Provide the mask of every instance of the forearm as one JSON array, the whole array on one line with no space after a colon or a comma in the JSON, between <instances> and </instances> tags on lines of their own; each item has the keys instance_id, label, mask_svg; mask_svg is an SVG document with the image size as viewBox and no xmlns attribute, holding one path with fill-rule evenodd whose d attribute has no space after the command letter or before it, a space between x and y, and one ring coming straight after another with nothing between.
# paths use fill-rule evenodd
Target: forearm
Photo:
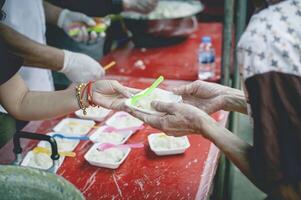
<instances>
[{"instance_id":1,"label":"forearm","mask_svg":"<svg viewBox=\"0 0 301 200\"><path fill-rule=\"evenodd\" d=\"M54 5L51 4L46 1L43 2L45 12L46 22L51 23L49 24L57 25L58 19L60 14L63 9Z\"/></svg>"},{"instance_id":2,"label":"forearm","mask_svg":"<svg viewBox=\"0 0 301 200\"><path fill-rule=\"evenodd\" d=\"M13 116L18 119L27 121L34 120L40 120L59 116L71 113L79 109L78 103L75 94L75 88L70 88L65 90L52 92L37 92L29 91L21 77L17 74L12 78L4 84L0 86L0 97L1 105Z\"/></svg>"},{"instance_id":3,"label":"forearm","mask_svg":"<svg viewBox=\"0 0 301 200\"><path fill-rule=\"evenodd\" d=\"M245 114L247 114L247 105L246 98L243 91L231 88L224 96L225 102L225 106L224 104L225 109L223 110L230 111L239 112Z\"/></svg>"},{"instance_id":4,"label":"forearm","mask_svg":"<svg viewBox=\"0 0 301 200\"><path fill-rule=\"evenodd\" d=\"M20 56L24 58L24 64L30 66L49 69L57 71L63 68L64 62L64 53L62 50L38 43L32 40L21 34L9 27L5 25L0 23L0 36L4 41L13 53Z\"/></svg>"},{"instance_id":5,"label":"forearm","mask_svg":"<svg viewBox=\"0 0 301 200\"><path fill-rule=\"evenodd\" d=\"M253 171L251 165L251 156L252 146L245 142L237 136L222 126L214 122L210 123L207 123L206 126L207 133L202 133L205 137L211 141L226 155L228 159L234 163L241 171L244 175L248 177L251 181L256 182L254 179Z\"/></svg>"}]
</instances>

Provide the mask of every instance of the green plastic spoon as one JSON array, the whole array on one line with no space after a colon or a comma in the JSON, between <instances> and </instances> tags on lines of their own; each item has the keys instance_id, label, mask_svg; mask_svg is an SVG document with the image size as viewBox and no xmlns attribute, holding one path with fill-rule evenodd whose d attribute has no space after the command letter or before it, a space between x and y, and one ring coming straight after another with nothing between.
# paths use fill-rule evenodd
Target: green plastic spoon
<instances>
[{"instance_id":1,"label":"green plastic spoon","mask_svg":"<svg viewBox=\"0 0 301 200\"><path fill-rule=\"evenodd\" d=\"M161 76L146 90L144 90L146 91L140 94L138 94L131 98L131 103L132 105L136 105L138 100L139 100L144 97L148 96L149 94L153 92L154 89L158 87L160 83L164 81L164 77L162 76Z\"/></svg>"}]
</instances>

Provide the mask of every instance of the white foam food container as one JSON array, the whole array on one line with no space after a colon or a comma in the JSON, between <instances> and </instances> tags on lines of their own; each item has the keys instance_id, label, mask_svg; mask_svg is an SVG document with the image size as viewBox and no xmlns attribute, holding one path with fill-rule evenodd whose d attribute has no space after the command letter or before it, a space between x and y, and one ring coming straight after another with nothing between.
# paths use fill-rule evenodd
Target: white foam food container
<instances>
[{"instance_id":1,"label":"white foam food container","mask_svg":"<svg viewBox=\"0 0 301 200\"><path fill-rule=\"evenodd\" d=\"M118 149L123 152L122 153L123 155L121 159L117 162L100 161L98 158L99 158L100 154L104 153L104 151L97 150L100 144L99 143L95 143L85 155L84 157L87 162L94 166L106 168L113 169L117 169L125 160L128 156L131 150L131 148L112 148L105 150L106 151L108 151L114 149Z\"/></svg>"},{"instance_id":2,"label":"white foam food container","mask_svg":"<svg viewBox=\"0 0 301 200\"><path fill-rule=\"evenodd\" d=\"M96 121L103 121L112 111L102 107L93 107L91 106L86 109L87 113L88 114L84 115L82 110L79 110L75 112L75 115L80 118L85 119L90 119Z\"/></svg>"},{"instance_id":3,"label":"white foam food container","mask_svg":"<svg viewBox=\"0 0 301 200\"><path fill-rule=\"evenodd\" d=\"M94 127L95 123L93 120L87 120L72 118L66 118L62 120L53 128L53 130L54 132L62 134L71 136L74 135L78 135L80 136L85 135Z\"/></svg>"},{"instance_id":4,"label":"white foam food container","mask_svg":"<svg viewBox=\"0 0 301 200\"><path fill-rule=\"evenodd\" d=\"M53 161L49 155L42 153L34 153L33 151L29 151L24 158L21 164L21 166L23 166L40 169L45 170L50 169L48 168L52 167ZM65 158L65 157L60 156L59 160L59 164L55 170L55 174L56 173L58 169L62 164Z\"/></svg>"},{"instance_id":5,"label":"white foam food container","mask_svg":"<svg viewBox=\"0 0 301 200\"><path fill-rule=\"evenodd\" d=\"M66 151L73 151L80 142L80 140L68 139L56 137L53 139L55 139L57 144L58 150L59 152ZM49 142L45 141L40 141L37 146L44 147L50 150L51 148ZM55 134L54 132L50 132L52 133L48 133L47 135L51 136Z\"/></svg>"},{"instance_id":6,"label":"white foam food container","mask_svg":"<svg viewBox=\"0 0 301 200\"><path fill-rule=\"evenodd\" d=\"M163 90L159 88L156 88L152 93L145 97L139 100L138 101L136 105L133 105L131 102L131 98L127 99L125 102L125 104L129 107L133 109L147 114L154 115L160 115L158 116L164 115L164 113L154 110L151 106L151 102L157 100L155 101L159 101L169 103L177 103L182 102L182 97L173 93L169 91ZM141 91L143 92L137 93L140 94L142 93L146 90Z\"/></svg>"},{"instance_id":7,"label":"white foam food container","mask_svg":"<svg viewBox=\"0 0 301 200\"><path fill-rule=\"evenodd\" d=\"M108 126L105 125L96 130L93 134L89 136L90 140L95 143L105 143L120 144L124 144L131 136L134 132L135 131L124 131L119 133L117 132L106 132L104 131ZM110 137L110 133L111 135L113 137ZM114 137L115 136L117 137Z\"/></svg>"},{"instance_id":8,"label":"white foam food container","mask_svg":"<svg viewBox=\"0 0 301 200\"><path fill-rule=\"evenodd\" d=\"M155 134L150 134L148 137L148 141L151 149L156 155L161 156L170 155L183 154L190 146L190 144L187 136L178 137L168 136L162 133L153 133ZM157 140L161 138L159 137L165 137L161 139L171 140L166 142L173 142L175 139L182 144L176 147L171 147L167 148L162 146L163 147L159 147L157 146L159 141Z\"/></svg>"},{"instance_id":9,"label":"white foam food container","mask_svg":"<svg viewBox=\"0 0 301 200\"><path fill-rule=\"evenodd\" d=\"M116 112L111 118L106 121L106 125L119 129L134 127L138 127L143 125L143 122L140 120L136 118L125 112L121 112Z\"/></svg>"}]
</instances>

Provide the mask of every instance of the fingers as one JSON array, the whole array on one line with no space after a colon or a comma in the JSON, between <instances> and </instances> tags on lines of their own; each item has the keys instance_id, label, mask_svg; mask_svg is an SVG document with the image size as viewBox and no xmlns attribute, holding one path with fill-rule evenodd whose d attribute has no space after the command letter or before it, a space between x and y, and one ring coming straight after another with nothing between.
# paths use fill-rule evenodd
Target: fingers
<instances>
[{"instance_id":1,"label":"fingers","mask_svg":"<svg viewBox=\"0 0 301 200\"><path fill-rule=\"evenodd\" d=\"M174 114L175 112L175 104L173 103L168 103L157 101L153 101L151 104L152 107L156 110L160 112L166 112L164 113Z\"/></svg>"},{"instance_id":2,"label":"fingers","mask_svg":"<svg viewBox=\"0 0 301 200\"><path fill-rule=\"evenodd\" d=\"M122 85L117 81L112 81L111 83L112 87L115 91L119 93L123 96L127 98L129 98L133 96L131 92L128 90L127 89L127 88Z\"/></svg>"},{"instance_id":3,"label":"fingers","mask_svg":"<svg viewBox=\"0 0 301 200\"><path fill-rule=\"evenodd\" d=\"M130 114L139 119L143 121L147 124L151 125L152 127L160 129L161 128L160 125L161 120L162 120L160 116L156 116L150 115L137 111L134 110L128 107L126 108L126 112L130 113Z\"/></svg>"},{"instance_id":4,"label":"fingers","mask_svg":"<svg viewBox=\"0 0 301 200\"><path fill-rule=\"evenodd\" d=\"M182 95L192 95L194 92L194 87L193 83L185 85L184 85L177 88L174 88L173 91L175 94Z\"/></svg>"},{"instance_id":5,"label":"fingers","mask_svg":"<svg viewBox=\"0 0 301 200\"><path fill-rule=\"evenodd\" d=\"M95 26L96 24L96 23L93 18L89 17L88 16L84 14L80 14L80 21L81 21L88 25L89 26Z\"/></svg>"}]
</instances>

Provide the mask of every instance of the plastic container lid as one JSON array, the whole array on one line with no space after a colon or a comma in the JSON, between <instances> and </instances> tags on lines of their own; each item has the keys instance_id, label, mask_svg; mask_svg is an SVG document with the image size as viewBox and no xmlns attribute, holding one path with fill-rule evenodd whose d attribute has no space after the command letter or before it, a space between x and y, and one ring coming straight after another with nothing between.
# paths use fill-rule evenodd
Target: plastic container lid
<instances>
[{"instance_id":1,"label":"plastic container lid","mask_svg":"<svg viewBox=\"0 0 301 200\"><path fill-rule=\"evenodd\" d=\"M201 41L203 42L201 43L211 43L211 37L209 36L206 36L202 37Z\"/></svg>"}]
</instances>

